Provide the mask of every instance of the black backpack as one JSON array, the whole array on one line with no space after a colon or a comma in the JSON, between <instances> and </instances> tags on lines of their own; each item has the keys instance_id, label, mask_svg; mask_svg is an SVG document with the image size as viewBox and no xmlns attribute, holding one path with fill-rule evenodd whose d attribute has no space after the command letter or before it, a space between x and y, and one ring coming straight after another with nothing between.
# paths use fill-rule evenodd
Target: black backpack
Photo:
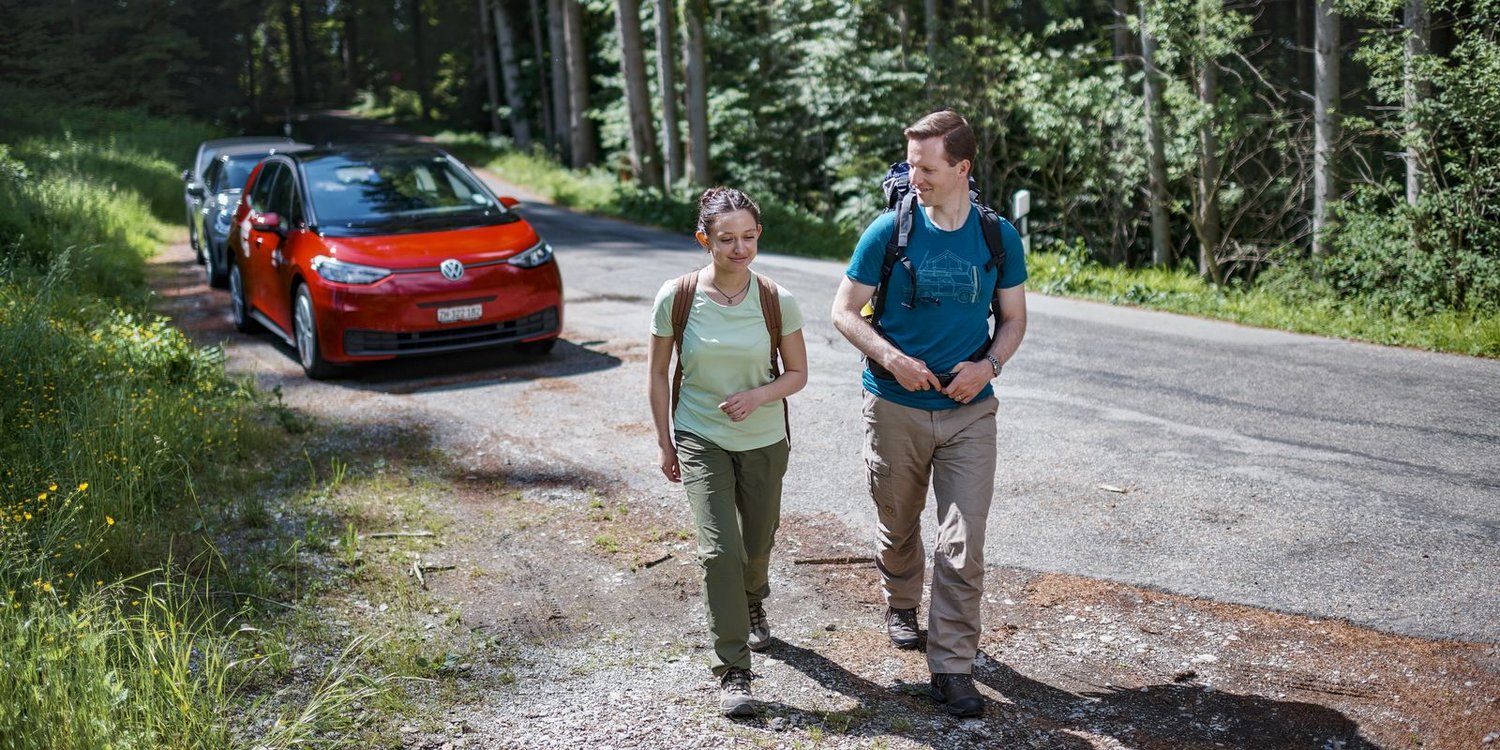
<instances>
[{"instance_id":1,"label":"black backpack","mask_svg":"<svg viewBox=\"0 0 1500 750\"><path fill-rule=\"evenodd\" d=\"M872 299L870 321L880 332L879 322L885 308L891 274L898 262L909 271L915 284L916 272L906 254L918 198L910 188L910 166L906 161L892 164L881 184L887 201L885 212L896 212L896 226L887 243L879 281ZM1006 220L980 200L974 177L969 175L970 202L978 208L981 228L991 256L985 267L1003 273L1005 255L1000 225ZM990 315L999 323L1000 316L999 278L991 297Z\"/></svg>"}]
</instances>

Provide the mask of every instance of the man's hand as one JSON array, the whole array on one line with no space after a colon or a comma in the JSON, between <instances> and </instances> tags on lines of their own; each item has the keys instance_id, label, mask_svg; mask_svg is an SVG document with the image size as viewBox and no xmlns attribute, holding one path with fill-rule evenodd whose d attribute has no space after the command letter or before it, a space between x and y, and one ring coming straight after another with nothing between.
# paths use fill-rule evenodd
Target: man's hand
<instances>
[{"instance_id":1,"label":"man's hand","mask_svg":"<svg viewBox=\"0 0 1500 750\"><path fill-rule=\"evenodd\" d=\"M947 388L941 391L946 395L957 402L966 404L970 402L980 393L993 377L993 369L987 359L977 362L961 362L954 366L953 372L955 376Z\"/></svg>"},{"instance_id":2,"label":"man's hand","mask_svg":"<svg viewBox=\"0 0 1500 750\"><path fill-rule=\"evenodd\" d=\"M883 363L886 368L896 379L903 388L910 391L942 390L942 384L924 362L898 352L887 363Z\"/></svg>"}]
</instances>

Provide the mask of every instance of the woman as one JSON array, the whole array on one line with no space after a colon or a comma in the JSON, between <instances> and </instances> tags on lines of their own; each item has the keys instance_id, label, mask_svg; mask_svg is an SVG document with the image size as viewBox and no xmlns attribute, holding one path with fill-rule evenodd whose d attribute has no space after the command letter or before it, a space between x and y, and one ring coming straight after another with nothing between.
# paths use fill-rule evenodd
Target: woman
<instances>
[{"instance_id":1,"label":"woman","mask_svg":"<svg viewBox=\"0 0 1500 750\"><path fill-rule=\"evenodd\" d=\"M806 385L806 353L800 312L792 296L750 270L762 230L758 205L738 190L720 187L707 190L700 199L696 237L711 262L695 273L665 283L656 297L649 356L650 400L660 451L660 468L668 480L684 484L695 517L709 628L715 645L710 667L720 680L720 708L727 717L753 713L750 685L750 651L768 647L770 635L762 602L769 593L768 564L779 519L781 484L790 452L783 400ZM679 332L681 387L675 394L668 375ZM776 352L785 369L776 376L771 332L780 318ZM693 297L674 310L681 289ZM687 314L680 333L673 322Z\"/></svg>"}]
</instances>

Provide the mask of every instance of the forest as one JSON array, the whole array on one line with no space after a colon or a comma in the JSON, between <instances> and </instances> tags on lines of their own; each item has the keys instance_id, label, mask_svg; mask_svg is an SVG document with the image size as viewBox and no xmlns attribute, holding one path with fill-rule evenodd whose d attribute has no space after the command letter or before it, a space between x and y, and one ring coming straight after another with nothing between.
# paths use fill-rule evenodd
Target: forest
<instances>
[{"instance_id":1,"label":"forest","mask_svg":"<svg viewBox=\"0 0 1500 750\"><path fill-rule=\"evenodd\" d=\"M902 154L901 127L930 110L949 106L967 115L981 136L976 175L981 195L1005 215L1017 190L1030 191L1033 242L1112 267L1190 267L1210 285L1268 285L1313 298L1334 296L1398 316L1450 311L1488 316L1500 303L1500 0L824 0L413 0L129 1L0 4L0 85L66 97L82 104L200 118L230 131L266 131L295 107L352 107L390 113L419 128L485 133L508 149L547 155L563 166L604 171L646 196L689 196L694 186L731 183L832 225L856 229L881 209L879 178Z\"/></svg>"}]
</instances>

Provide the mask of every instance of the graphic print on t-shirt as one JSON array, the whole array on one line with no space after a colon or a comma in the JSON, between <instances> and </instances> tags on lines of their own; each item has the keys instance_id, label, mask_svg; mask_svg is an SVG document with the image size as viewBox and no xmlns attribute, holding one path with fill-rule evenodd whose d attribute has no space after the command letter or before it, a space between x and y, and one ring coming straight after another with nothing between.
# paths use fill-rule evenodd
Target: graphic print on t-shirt
<instances>
[{"instance_id":1,"label":"graphic print on t-shirt","mask_svg":"<svg viewBox=\"0 0 1500 750\"><path fill-rule=\"evenodd\" d=\"M940 303L945 300L951 300L961 304L971 304L978 298L979 284L978 267L949 250L924 261L917 274L918 299Z\"/></svg>"}]
</instances>

